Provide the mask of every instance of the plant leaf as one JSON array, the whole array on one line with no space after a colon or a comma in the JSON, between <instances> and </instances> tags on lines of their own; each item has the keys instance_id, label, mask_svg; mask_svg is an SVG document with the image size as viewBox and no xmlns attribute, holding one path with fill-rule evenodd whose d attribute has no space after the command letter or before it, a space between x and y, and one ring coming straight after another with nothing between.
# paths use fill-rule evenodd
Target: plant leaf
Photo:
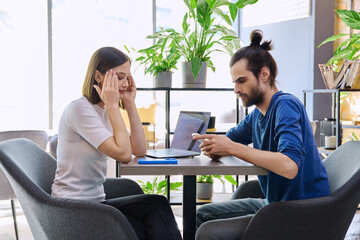
<instances>
[{"instance_id":1,"label":"plant leaf","mask_svg":"<svg viewBox=\"0 0 360 240\"><path fill-rule=\"evenodd\" d=\"M235 3L235 4L237 8L242 8L246 6L246 5L250 5L254 4L259 0L240 0Z\"/></svg>"},{"instance_id":2,"label":"plant leaf","mask_svg":"<svg viewBox=\"0 0 360 240\"><path fill-rule=\"evenodd\" d=\"M209 68L214 72L215 72L215 68L211 60L208 60L207 63Z\"/></svg>"},{"instance_id":3,"label":"plant leaf","mask_svg":"<svg viewBox=\"0 0 360 240\"><path fill-rule=\"evenodd\" d=\"M351 28L356 29L360 29L360 13L352 10L337 9L336 12L345 24Z\"/></svg>"},{"instance_id":4,"label":"plant leaf","mask_svg":"<svg viewBox=\"0 0 360 240\"><path fill-rule=\"evenodd\" d=\"M184 184L181 182L177 182L173 183L170 183L170 190L177 190Z\"/></svg>"},{"instance_id":5,"label":"plant leaf","mask_svg":"<svg viewBox=\"0 0 360 240\"><path fill-rule=\"evenodd\" d=\"M217 8L221 6L229 5L231 4L231 0L230 2L227 0L216 0L214 5L213 8Z\"/></svg>"},{"instance_id":6,"label":"plant leaf","mask_svg":"<svg viewBox=\"0 0 360 240\"><path fill-rule=\"evenodd\" d=\"M332 56L332 62L337 61L335 60L350 59L350 58L348 57L352 55L354 51L350 49L346 49L342 51L337 54L334 54L333 58Z\"/></svg>"},{"instance_id":7,"label":"plant leaf","mask_svg":"<svg viewBox=\"0 0 360 240\"><path fill-rule=\"evenodd\" d=\"M154 186L148 181L147 180L146 187L147 188L152 188Z\"/></svg>"},{"instance_id":8,"label":"plant leaf","mask_svg":"<svg viewBox=\"0 0 360 240\"><path fill-rule=\"evenodd\" d=\"M218 0L206 0L206 1L208 4L211 10L212 9L213 9L215 4L217 1Z\"/></svg>"},{"instance_id":9,"label":"plant leaf","mask_svg":"<svg viewBox=\"0 0 360 240\"><path fill-rule=\"evenodd\" d=\"M211 22L211 13L209 5L206 0L199 0L197 3L196 11L197 13L197 20L201 27L202 26L205 30L208 29L209 29Z\"/></svg>"},{"instance_id":10,"label":"plant leaf","mask_svg":"<svg viewBox=\"0 0 360 240\"><path fill-rule=\"evenodd\" d=\"M213 175L214 178L216 178L221 181L222 184L224 184L224 180L223 180L221 175Z\"/></svg>"},{"instance_id":11,"label":"plant leaf","mask_svg":"<svg viewBox=\"0 0 360 240\"><path fill-rule=\"evenodd\" d=\"M188 15L187 12L184 16L182 25L184 34L188 33L189 28L189 24L187 22Z\"/></svg>"},{"instance_id":12,"label":"plant leaf","mask_svg":"<svg viewBox=\"0 0 360 240\"><path fill-rule=\"evenodd\" d=\"M345 36L347 36L350 34L346 34L342 33L342 34L335 35L330 37L326 39L320 44L317 46L318 48L325 44L325 43L329 42L334 41Z\"/></svg>"},{"instance_id":13,"label":"plant leaf","mask_svg":"<svg viewBox=\"0 0 360 240\"><path fill-rule=\"evenodd\" d=\"M165 188L167 183L167 182L168 181L164 180L160 182L158 186L158 189Z\"/></svg>"},{"instance_id":14,"label":"plant leaf","mask_svg":"<svg viewBox=\"0 0 360 240\"><path fill-rule=\"evenodd\" d=\"M185 5L187 6L191 14L192 15L188 17L191 17L195 18L195 13L194 9L196 8L197 2L196 0L191 0L191 3L190 0L184 0ZM194 8L193 6L194 4Z\"/></svg>"},{"instance_id":15,"label":"plant leaf","mask_svg":"<svg viewBox=\"0 0 360 240\"><path fill-rule=\"evenodd\" d=\"M234 176L228 175L224 175L224 178L229 182L234 185L235 185L239 184L237 182L233 177Z\"/></svg>"},{"instance_id":16,"label":"plant leaf","mask_svg":"<svg viewBox=\"0 0 360 240\"><path fill-rule=\"evenodd\" d=\"M232 21L234 21L237 15L238 11L238 10L235 4L231 3L229 5L229 9L230 15L232 19Z\"/></svg>"},{"instance_id":17,"label":"plant leaf","mask_svg":"<svg viewBox=\"0 0 360 240\"><path fill-rule=\"evenodd\" d=\"M130 52L127 46L125 45L123 45L125 49L129 54Z\"/></svg>"},{"instance_id":18,"label":"plant leaf","mask_svg":"<svg viewBox=\"0 0 360 240\"><path fill-rule=\"evenodd\" d=\"M221 10L221 9L216 8L212 10L215 11L213 12L220 16L230 25L232 25L232 23L230 17Z\"/></svg>"},{"instance_id":19,"label":"plant leaf","mask_svg":"<svg viewBox=\"0 0 360 240\"><path fill-rule=\"evenodd\" d=\"M194 10L197 6L198 1L196 0L190 0L190 1L191 6Z\"/></svg>"},{"instance_id":20,"label":"plant leaf","mask_svg":"<svg viewBox=\"0 0 360 240\"><path fill-rule=\"evenodd\" d=\"M202 60L198 57L194 57L191 61L191 70L194 77L195 83L196 81L197 76L200 72L202 64Z\"/></svg>"}]
</instances>

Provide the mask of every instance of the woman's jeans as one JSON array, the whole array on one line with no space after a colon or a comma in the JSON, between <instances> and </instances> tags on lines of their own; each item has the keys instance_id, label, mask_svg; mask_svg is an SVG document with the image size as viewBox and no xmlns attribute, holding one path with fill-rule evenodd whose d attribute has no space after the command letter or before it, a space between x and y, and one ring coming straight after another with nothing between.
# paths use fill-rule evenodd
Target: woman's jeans
<instances>
[{"instance_id":1,"label":"woman's jeans","mask_svg":"<svg viewBox=\"0 0 360 240\"><path fill-rule=\"evenodd\" d=\"M259 209L268 204L268 201L265 199L244 198L246 199L237 199L223 202L206 204L198 208L196 215L196 224L197 228L203 223L210 220L221 219L243 216L250 214L255 214Z\"/></svg>"},{"instance_id":2,"label":"woman's jeans","mask_svg":"<svg viewBox=\"0 0 360 240\"><path fill-rule=\"evenodd\" d=\"M140 240L146 239L153 240L151 239L158 240L162 239L171 240L178 240L182 239L179 229L176 222L171 208L168 201L164 196L147 194L141 194L139 195L135 195L110 199L109 199L101 203L113 206L122 212L127 218L134 229L137 235Z\"/></svg>"}]
</instances>

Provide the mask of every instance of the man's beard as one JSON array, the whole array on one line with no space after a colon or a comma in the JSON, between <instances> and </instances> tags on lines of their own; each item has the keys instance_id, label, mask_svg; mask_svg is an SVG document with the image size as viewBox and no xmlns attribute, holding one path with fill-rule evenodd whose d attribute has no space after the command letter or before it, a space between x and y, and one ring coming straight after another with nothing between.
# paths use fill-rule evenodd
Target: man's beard
<instances>
[{"instance_id":1,"label":"man's beard","mask_svg":"<svg viewBox=\"0 0 360 240\"><path fill-rule=\"evenodd\" d=\"M243 106L247 108L254 105L258 105L262 103L264 100L264 94L261 90L259 86L258 84L258 86L252 89L251 90L250 95L246 94L240 94L240 98L241 96Z\"/></svg>"}]
</instances>

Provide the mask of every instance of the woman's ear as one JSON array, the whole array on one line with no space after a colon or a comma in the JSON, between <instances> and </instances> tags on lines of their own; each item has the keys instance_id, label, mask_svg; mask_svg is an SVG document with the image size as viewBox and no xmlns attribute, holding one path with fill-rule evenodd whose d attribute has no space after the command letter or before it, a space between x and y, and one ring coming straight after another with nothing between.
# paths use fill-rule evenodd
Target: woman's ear
<instances>
[{"instance_id":1,"label":"woman's ear","mask_svg":"<svg viewBox=\"0 0 360 240\"><path fill-rule=\"evenodd\" d=\"M264 82L268 81L270 78L270 71L268 67L264 67L261 69L260 76L260 80Z\"/></svg>"},{"instance_id":2,"label":"woman's ear","mask_svg":"<svg viewBox=\"0 0 360 240\"><path fill-rule=\"evenodd\" d=\"M101 75L101 74L97 69L95 72L95 80L99 86L102 82Z\"/></svg>"}]
</instances>

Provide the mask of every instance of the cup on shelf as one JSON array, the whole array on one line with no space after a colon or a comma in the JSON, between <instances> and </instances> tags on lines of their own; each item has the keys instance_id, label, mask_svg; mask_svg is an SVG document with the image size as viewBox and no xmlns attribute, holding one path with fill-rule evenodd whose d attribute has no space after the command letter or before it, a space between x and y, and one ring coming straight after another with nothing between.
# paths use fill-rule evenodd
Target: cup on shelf
<instances>
[{"instance_id":1,"label":"cup on shelf","mask_svg":"<svg viewBox=\"0 0 360 240\"><path fill-rule=\"evenodd\" d=\"M336 147L336 136L325 136L325 149L335 149Z\"/></svg>"},{"instance_id":2,"label":"cup on shelf","mask_svg":"<svg viewBox=\"0 0 360 240\"><path fill-rule=\"evenodd\" d=\"M325 138L334 136L335 138L336 139L336 119L332 118L324 118L324 119L320 121L320 147L324 147L327 148ZM335 149L336 145L335 143L335 147L334 147ZM336 140L335 141L336 144Z\"/></svg>"}]
</instances>

